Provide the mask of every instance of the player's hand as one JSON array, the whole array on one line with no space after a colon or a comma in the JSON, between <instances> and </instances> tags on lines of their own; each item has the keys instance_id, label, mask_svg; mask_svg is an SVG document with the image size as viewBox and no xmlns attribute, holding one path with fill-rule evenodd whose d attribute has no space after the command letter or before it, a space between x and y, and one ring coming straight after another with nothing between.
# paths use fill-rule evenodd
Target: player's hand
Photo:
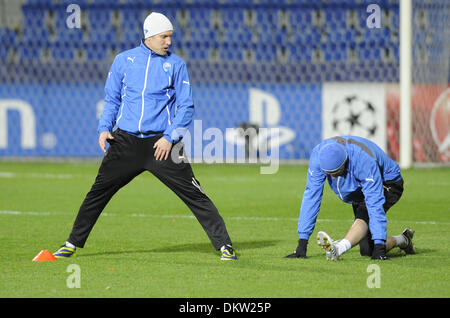
<instances>
[{"instance_id":1,"label":"player's hand","mask_svg":"<svg viewBox=\"0 0 450 318\"><path fill-rule=\"evenodd\" d=\"M294 252L294 253L287 255L286 258L306 258L306 256L308 240L304 239L299 239L297 248L296 249Z\"/></svg>"},{"instance_id":2,"label":"player's hand","mask_svg":"<svg viewBox=\"0 0 450 318\"><path fill-rule=\"evenodd\" d=\"M172 147L172 143L163 137L162 137L155 143L153 148L156 149L154 155L156 159L157 160L166 160L168 157L171 151Z\"/></svg>"},{"instance_id":3,"label":"player's hand","mask_svg":"<svg viewBox=\"0 0 450 318\"><path fill-rule=\"evenodd\" d=\"M106 153L106 140L109 139L115 139L109 131L105 131L101 133L99 137L99 142L100 148L104 151L102 152Z\"/></svg>"},{"instance_id":4,"label":"player's hand","mask_svg":"<svg viewBox=\"0 0 450 318\"><path fill-rule=\"evenodd\" d=\"M375 244L374 247L371 259L376 260L386 260L388 259L386 255L386 246L383 244Z\"/></svg>"}]
</instances>

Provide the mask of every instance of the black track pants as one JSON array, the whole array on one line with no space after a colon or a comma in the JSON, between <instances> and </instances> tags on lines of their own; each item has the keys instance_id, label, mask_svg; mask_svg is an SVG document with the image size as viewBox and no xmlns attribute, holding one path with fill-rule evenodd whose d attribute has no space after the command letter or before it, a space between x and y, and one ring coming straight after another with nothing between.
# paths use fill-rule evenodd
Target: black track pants
<instances>
[{"instance_id":1,"label":"black track pants","mask_svg":"<svg viewBox=\"0 0 450 318\"><path fill-rule=\"evenodd\" d=\"M385 213L401 198L403 191L403 178L398 181L384 181L383 183L385 202L383 206ZM360 254L363 256L371 256L374 246L374 242L371 238L370 230L367 235L359 242L360 250ZM364 220L369 225L369 217L367 208L365 202L355 202L352 204L355 217Z\"/></svg>"},{"instance_id":2,"label":"black track pants","mask_svg":"<svg viewBox=\"0 0 450 318\"><path fill-rule=\"evenodd\" d=\"M118 129L113 133L114 139L109 141L110 147L101 164L94 184L81 205L68 241L78 247L83 247L93 227L101 213L114 194L141 173L146 170L153 174L176 194L191 210L207 234L216 250L225 244L232 244L224 222L212 201L203 192L193 173L191 166L183 157L183 150L173 146L172 152L176 151L175 162L170 154L168 160L155 160L153 145L162 135L146 138L138 138Z\"/></svg>"}]
</instances>

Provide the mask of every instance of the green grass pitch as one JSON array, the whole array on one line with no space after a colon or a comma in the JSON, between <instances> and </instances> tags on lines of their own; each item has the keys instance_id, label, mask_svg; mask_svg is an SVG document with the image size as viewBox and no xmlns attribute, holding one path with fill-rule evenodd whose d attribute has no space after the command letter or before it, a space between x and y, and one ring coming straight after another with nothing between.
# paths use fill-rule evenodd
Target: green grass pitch
<instances>
[{"instance_id":1,"label":"green grass pitch","mask_svg":"<svg viewBox=\"0 0 450 318\"><path fill-rule=\"evenodd\" d=\"M222 262L196 220L186 206L168 189L149 173L143 173L118 192L109 203L94 228L84 249L79 249L76 258L51 262L32 262L33 257L41 250L55 251L67 238L79 207L96 176L98 162L66 163L18 162L1 161L0 166L0 297L5 298L82 298L86 297L165 298L299 298L307 297L384 298L436 298L449 297L450 187L450 168L404 170L405 190L402 198L388 213L388 235L398 235L406 226L414 229L417 254L405 256L396 248L389 253L390 260L382 262L359 256L357 247L344 254L340 262L327 262L323 252L314 242L317 231L324 230L335 239L341 239L352 223L352 207L340 201L325 184L322 207L315 230L309 242L307 259L287 259L283 257L295 249L297 242L297 220L306 178L306 165L282 165L276 174L262 175L258 165L216 165L194 164L193 169L203 188L217 206L226 223L239 259L235 262ZM73 263L79 267L79 288L70 288L70 267ZM373 274L371 264L378 265L378 285L374 285Z\"/></svg>"}]
</instances>

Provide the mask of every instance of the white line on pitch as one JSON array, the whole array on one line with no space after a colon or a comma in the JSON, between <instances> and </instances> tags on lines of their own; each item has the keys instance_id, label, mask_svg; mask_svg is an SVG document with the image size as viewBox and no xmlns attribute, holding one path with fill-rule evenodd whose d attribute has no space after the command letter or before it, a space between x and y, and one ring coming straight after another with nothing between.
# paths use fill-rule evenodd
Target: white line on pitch
<instances>
[{"instance_id":1,"label":"white line on pitch","mask_svg":"<svg viewBox=\"0 0 450 318\"><path fill-rule=\"evenodd\" d=\"M140 213L122 214L103 212L102 216L110 217L123 216L129 217L150 218L166 218L195 219L195 216L191 215L159 215ZM20 211L4 210L0 210L0 215L34 215L39 216L60 215L62 214L67 215L73 213L67 212L54 212L32 211ZM225 219L233 220L256 221L298 221L298 218L289 218L267 217L234 216L230 217L225 217ZM450 222L430 221L419 221L397 220L389 220L388 223L420 224L431 225L450 225ZM317 219L317 222L338 222L336 223L346 222L350 223L354 220L350 219L341 220L337 219ZM72 214L75 215L75 212Z\"/></svg>"},{"instance_id":2,"label":"white line on pitch","mask_svg":"<svg viewBox=\"0 0 450 318\"><path fill-rule=\"evenodd\" d=\"M29 178L50 179L71 179L75 177L75 176L80 177L87 177L87 175L83 175L63 174L41 173L19 173L4 171L0 171L0 178Z\"/></svg>"}]
</instances>

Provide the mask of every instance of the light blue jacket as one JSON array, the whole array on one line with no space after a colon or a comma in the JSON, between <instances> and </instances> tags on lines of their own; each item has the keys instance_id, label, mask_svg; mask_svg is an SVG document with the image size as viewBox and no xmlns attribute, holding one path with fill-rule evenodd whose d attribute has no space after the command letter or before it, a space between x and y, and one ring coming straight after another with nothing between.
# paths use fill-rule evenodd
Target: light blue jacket
<instances>
[{"instance_id":1,"label":"light blue jacket","mask_svg":"<svg viewBox=\"0 0 450 318\"><path fill-rule=\"evenodd\" d=\"M365 201L369 217L369 228L376 245L387 239L387 220L383 205L385 201L383 185L383 181L397 181L401 179L400 169L397 163L391 159L374 143L364 138L353 136L343 136L324 140L312 150L307 175L307 182L302 201L298 223L298 232L301 239L309 239L314 229L317 216L320 210L324 184L326 179L331 188L340 199L348 203ZM318 153L325 144L339 142L345 146L348 154L348 166L345 176L333 178L325 173L320 167Z\"/></svg>"},{"instance_id":2,"label":"light blue jacket","mask_svg":"<svg viewBox=\"0 0 450 318\"><path fill-rule=\"evenodd\" d=\"M181 58L170 52L163 57L152 51L141 41L140 46L123 52L117 55L109 71L105 86L105 103L98 127L98 132L111 131L116 127L140 138L150 137L162 133L169 142L177 142L181 137L183 132L191 122L194 114L194 107L190 82L186 64Z\"/></svg>"}]
</instances>

